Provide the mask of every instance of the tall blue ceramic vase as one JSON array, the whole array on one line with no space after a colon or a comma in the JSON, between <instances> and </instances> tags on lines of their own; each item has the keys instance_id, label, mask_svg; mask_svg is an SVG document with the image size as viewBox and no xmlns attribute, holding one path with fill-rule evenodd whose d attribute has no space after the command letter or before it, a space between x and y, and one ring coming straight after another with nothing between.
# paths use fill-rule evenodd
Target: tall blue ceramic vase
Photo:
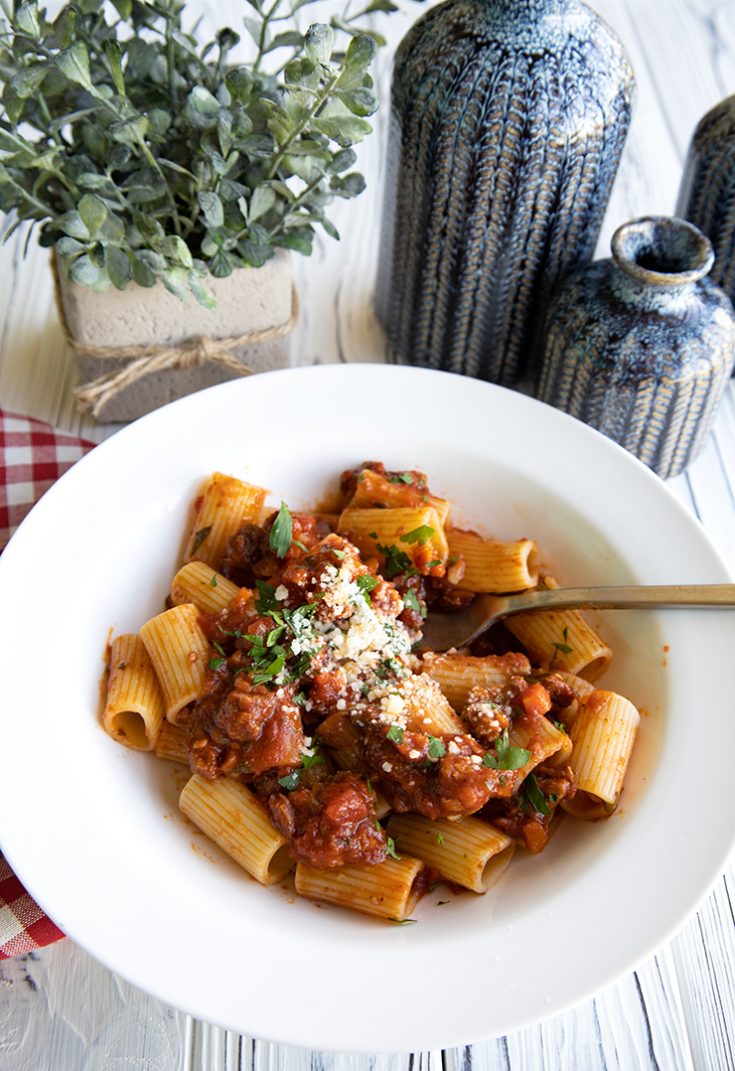
<instances>
[{"instance_id":1,"label":"tall blue ceramic vase","mask_svg":"<svg viewBox=\"0 0 735 1071\"><path fill-rule=\"evenodd\" d=\"M689 220L707 235L715 249L716 259L711 278L726 291L731 300L735 303L735 94L714 107L699 123L694 133L689 149L676 214Z\"/></svg>"},{"instance_id":2,"label":"tall blue ceramic vase","mask_svg":"<svg viewBox=\"0 0 735 1071\"><path fill-rule=\"evenodd\" d=\"M580 0L450 0L431 9L413 26L401 44L395 58L383 225L376 308L388 335L392 355L397 361L460 372L510 386L533 379L542 319L550 293L563 275L592 257L630 121L633 76L621 44L609 27Z\"/></svg>"},{"instance_id":3,"label":"tall blue ceramic vase","mask_svg":"<svg viewBox=\"0 0 735 1071\"><path fill-rule=\"evenodd\" d=\"M538 397L591 425L619 443L664 478L679 474L704 449L735 358L735 312L727 296L707 276L715 260L712 245L698 229L684 220L650 216L622 226L613 237L613 257L585 267L565 281L551 305Z\"/></svg>"}]
</instances>

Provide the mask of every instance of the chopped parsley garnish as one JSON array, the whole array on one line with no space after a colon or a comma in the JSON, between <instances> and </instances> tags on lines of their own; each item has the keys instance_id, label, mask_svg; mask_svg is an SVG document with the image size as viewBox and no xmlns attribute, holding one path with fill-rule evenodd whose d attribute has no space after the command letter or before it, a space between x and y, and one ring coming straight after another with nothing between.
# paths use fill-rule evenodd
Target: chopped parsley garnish
<instances>
[{"instance_id":1,"label":"chopped parsley garnish","mask_svg":"<svg viewBox=\"0 0 735 1071\"><path fill-rule=\"evenodd\" d=\"M209 586L213 588L217 588L217 578L215 574L213 574L209 582Z\"/></svg>"},{"instance_id":2,"label":"chopped parsley garnish","mask_svg":"<svg viewBox=\"0 0 735 1071\"><path fill-rule=\"evenodd\" d=\"M222 667L226 662L226 658L222 657L214 657L209 662L209 668L214 671L216 671Z\"/></svg>"},{"instance_id":3,"label":"chopped parsley garnish","mask_svg":"<svg viewBox=\"0 0 735 1071\"><path fill-rule=\"evenodd\" d=\"M194 556L198 552L211 530L211 525L198 530L195 534L190 556Z\"/></svg>"},{"instance_id":4,"label":"chopped parsley garnish","mask_svg":"<svg viewBox=\"0 0 735 1071\"><path fill-rule=\"evenodd\" d=\"M398 743L403 743L404 732L403 728L398 725L394 724L389 729L386 735L388 740Z\"/></svg>"},{"instance_id":5,"label":"chopped parsley garnish","mask_svg":"<svg viewBox=\"0 0 735 1071\"><path fill-rule=\"evenodd\" d=\"M278 779L278 784L280 785L288 791L293 791L299 787L299 770L295 770L290 774Z\"/></svg>"},{"instance_id":6,"label":"chopped parsley garnish","mask_svg":"<svg viewBox=\"0 0 735 1071\"><path fill-rule=\"evenodd\" d=\"M255 583L258 593L258 597L256 603L256 608L260 614L265 614L274 609L278 609L279 605L278 601L275 597L275 587L265 581L256 579Z\"/></svg>"},{"instance_id":7,"label":"chopped parsley garnish","mask_svg":"<svg viewBox=\"0 0 735 1071\"><path fill-rule=\"evenodd\" d=\"M444 838L442 833L440 832L439 831L436 835L436 842L438 846L443 846L444 842Z\"/></svg>"},{"instance_id":8,"label":"chopped parsley garnish","mask_svg":"<svg viewBox=\"0 0 735 1071\"><path fill-rule=\"evenodd\" d=\"M302 754L302 764L304 769L308 769L314 766L322 765L326 762L324 756L318 748L314 749L314 755L309 755L305 753Z\"/></svg>"},{"instance_id":9,"label":"chopped parsley garnish","mask_svg":"<svg viewBox=\"0 0 735 1071\"><path fill-rule=\"evenodd\" d=\"M364 596L368 605L371 605L370 593L374 590L378 583L378 580L370 574L366 573L357 577L356 584Z\"/></svg>"},{"instance_id":10,"label":"chopped parsley garnish","mask_svg":"<svg viewBox=\"0 0 735 1071\"><path fill-rule=\"evenodd\" d=\"M495 742L495 751L486 753L483 757L483 766L498 770L517 770L526 764L531 757L530 751L510 745L508 731L506 728L503 733Z\"/></svg>"},{"instance_id":11,"label":"chopped parsley garnish","mask_svg":"<svg viewBox=\"0 0 735 1071\"><path fill-rule=\"evenodd\" d=\"M428 740L428 754L429 758L438 760L446 755L446 746L440 738L429 735Z\"/></svg>"},{"instance_id":12,"label":"chopped parsley garnish","mask_svg":"<svg viewBox=\"0 0 735 1071\"><path fill-rule=\"evenodd\" d=\"M405 606L414 611L419 613L423 620L427 615L426 607L420 602L415 592L411 587L403 593L403 601Z\"/></svg>"},{"instance_id":13,"label":"chopped parsley garnish","mask_svg":"<svg viewBox=\"0 0 735 1071\"><path fill-rule=\"evenodd\" d=\"M523 798L536 813L546 816L551 815L551 810L534 774L530 774L524 782L522 792Z\"/></svg>"},{"instance_id":14,"label":"chopped parsley garnish","mask_svg":"<svg viewBox=\"0 0 735 1071\"><path fill-rule=\"evenodd\" d=\"M566 654L571 654L574 648L567 643L569 631L568 626L565 626L562 633L563 641L565 642L553 642L552 647L558 652Z\"/></svg>"},{"instance_id":15,"label":"chopped parsley garnish","mask_svg":"<svg viewBox=\"0 0 735 1071\"><path fill-rule=\"evenodd\" d=\"M389 477L389 482L397 484L398 483L409 484L409 485L413 483L413 475L409 472L405 472L400 474L395 474Z\"/></svg>"},{"instance_id":16,"label":"chopped parsley garnish","mask_svg":"<svg viewBox=\"0 0 735 1071\"><path fill-rule=\"evenodd\" d=\"M268 657L275 655L270 662L262 658L258 660L259 666L252 675L253 683L255 685L272 681L281 673L285 666L286 656L284 649L276 645L268 651Z\"/></svg>"},{"instance_id":17,"label":"chopped parsley garnish","mask_svg":"<svg viewBox=\"0 0 735 1071\"><path fill-rule=\"evenodd\" d=\"M441 559L433 559L427 563L426 568L430 569L442 565Z\"/></svg>"},{"instance_id":18,"label":"chopped parsley garnish","mask_svg":"<svg viewBox=\"0 0 735 1071\"><path fill-rule=\"evenodd\" d=\"M565 725L561 721L557 720L552 720L552 723L560 732L567 733L567 729Z\"/></svg>"},{"instance_id":19,"label":"chopped parsley garnish","mask_svg":"<svg viewBox=\"0 0 735 1071\"><path fill-rule=\"evenodd\" d=\"M270 532L269 541L270 547L279 558L284 558L291 545L293 536L293 523L291 514L286 504L282 502Z\"/></svg>"},{"instance_id":20,"label":"chopped parsley garnish","mask_svg":"<svg viewBox=\"0 0 735 1071\"><path fill-rule=\"evenodd\" d=\"M377 549L384 558L384 571L387 578L390 579L400 574L415 574L418 572L408 554L393 545L388 546L377 543Z\"/></svg>"},{"instance_id":21,"label":"chopped parsley garnish","mask_svg":"<svg viewBox=\"0 0 735 1071\"><path fill-rule=\"evenodd\" d=\"M435 533L435 529L427 525L422 525L409 532L399 536L399 540L404 543L411 544L417 544L422 547L431 540Z\"/></svg>"},{"instance_id":22,"label":"chopped parsley garnish","mask_svg":"<svg viewBox=\"0 0 735 1071\"><path fill-rule=\"evenodd\" d=\"M390 857L398 861L402 858L396 853L395 842L393 838L389 836L387 839L386 848L386 854Z\"/></svg>"}]
</instances>

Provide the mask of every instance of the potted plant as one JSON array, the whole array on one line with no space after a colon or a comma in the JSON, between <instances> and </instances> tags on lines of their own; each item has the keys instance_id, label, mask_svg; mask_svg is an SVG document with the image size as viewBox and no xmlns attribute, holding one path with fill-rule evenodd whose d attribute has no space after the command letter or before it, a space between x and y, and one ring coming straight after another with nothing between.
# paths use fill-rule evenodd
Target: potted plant
<instances>
[{"instance_id":1,"label":"potted plant","mask_svg":"<svg viewBox=\"0 0 735 1071\"><path fill-rule=\"evenodd\" d=\"M4 82L0 120L0 207L8 214L6 238L25 220L39 229L40 244L54 248L60 313L80 363L82 404L101 419L128 420L174 397L241 372L284 364L284 342L294 317L289 251L310 254L316 226L339 238L325 211L335 197L352 198L365 188L351 146L372 131L366 118L377 108L369 72L377 35L360 31L344 13L300 31L297 11L312 0L252 0L244 23L254 43L246 63L237 58L241 39L231 28L222 28L202 46L184 26L183 0L78 0L64 5L53 20L34 2L19 3L5 13L0 40L0 74ZM374 0L360 13L395 10L390 0Z\"/></svg>"}]
</instances>

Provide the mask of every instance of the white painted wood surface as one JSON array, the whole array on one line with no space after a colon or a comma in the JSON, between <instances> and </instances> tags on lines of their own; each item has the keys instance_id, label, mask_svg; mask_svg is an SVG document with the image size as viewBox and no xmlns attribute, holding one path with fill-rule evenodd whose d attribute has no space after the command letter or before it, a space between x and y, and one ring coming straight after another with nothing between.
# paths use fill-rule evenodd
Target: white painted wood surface
<instances>
[{"instance_id":1,"label":"white painted wood surface","mask_svg":"<svg viewBox=\"0 0 735 1071\"><path fill-rule=\"evenodd\" d=\"M514 1069L551 1071L735 1069L735 871L727 871L695 917L655 957L640 965L636 972L572 1011L510 1036L460 1050L374 1058L314 1053L264 1043L192 1020L121 981L68 941L38 954L0 964L0 1071L274 1071L283 1067L293 1071L454 1071ZM636 114L599 248L606 256L612 231L620 222L644 213L672 212L687 144L696 122L716 101L735 91L735 0L593 0L593 6L616 28L624 40L639 80ZM292 349L292 363L385 360L384 341L371 311L371 294L377 265L381 178L391 46L379 58L383 106L376 119L376 133L361 149L361 163L370 187L358 203L338 203L334 219L344 237L340 245L325 239L311 258L296 264L303 311ZM63 345L54 311L47 253L33 246L24 260L20 238L0 251L0 404L100 439L113 430L81 422L72 406L73 367ZM731 383L710 446L688 473L672 482L673 490L700 519L735 574L735 389ZM207 16L237 27L243 10L237 0L201 2ZM420 10L411 4L411 10L380 21L394 45Z\"/></svg>"}]
</instances>

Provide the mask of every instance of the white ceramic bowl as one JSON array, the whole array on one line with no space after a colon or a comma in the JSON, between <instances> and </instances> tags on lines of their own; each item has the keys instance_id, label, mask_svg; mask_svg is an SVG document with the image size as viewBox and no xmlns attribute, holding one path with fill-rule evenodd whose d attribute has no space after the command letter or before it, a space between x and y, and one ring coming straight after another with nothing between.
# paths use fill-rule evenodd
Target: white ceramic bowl
<instances>
[{"instance_id":1,"label":"white ceramic bowl","mask_svg":"<svg viewBox=\"0 0 735 1071\"><path fill-rule=\"evenodd\" d=\"M138 986L201 1018L265 1038L323 1049L375 1052L434 1048L468 1043L526 1025L593 994L660 946L696 906L724 866L733 841L735 720L722 695L729 695L735 616L716 612L609 613L598 618L616 656L604 682L628 695L645 712L620 811L605 824L566 823L539 857L517 857L501 883L485 897L428 895L418 909L416 925L394 926L290 897L278 888L262 889L177 816L177 783L169 764L121 748L104 734L97 719L103 651L108 630L132 630L161 608L178 555L190 500L203 477L217 469L264 485L296 507L316 502L344 468L371 458L428 472L432 488L453 500L455 517L502 537L533 536L563 584L721 582L728 574L700 528L658 479L610 441L562 414L525 397L476 381L429 371L367 365L298 369L229 383L176 402L121 431L77 464L34 509L0 559L3 776L0 780L0 844L21 879L62 928L100 960Z\"/></svg>"}]
</instances>

